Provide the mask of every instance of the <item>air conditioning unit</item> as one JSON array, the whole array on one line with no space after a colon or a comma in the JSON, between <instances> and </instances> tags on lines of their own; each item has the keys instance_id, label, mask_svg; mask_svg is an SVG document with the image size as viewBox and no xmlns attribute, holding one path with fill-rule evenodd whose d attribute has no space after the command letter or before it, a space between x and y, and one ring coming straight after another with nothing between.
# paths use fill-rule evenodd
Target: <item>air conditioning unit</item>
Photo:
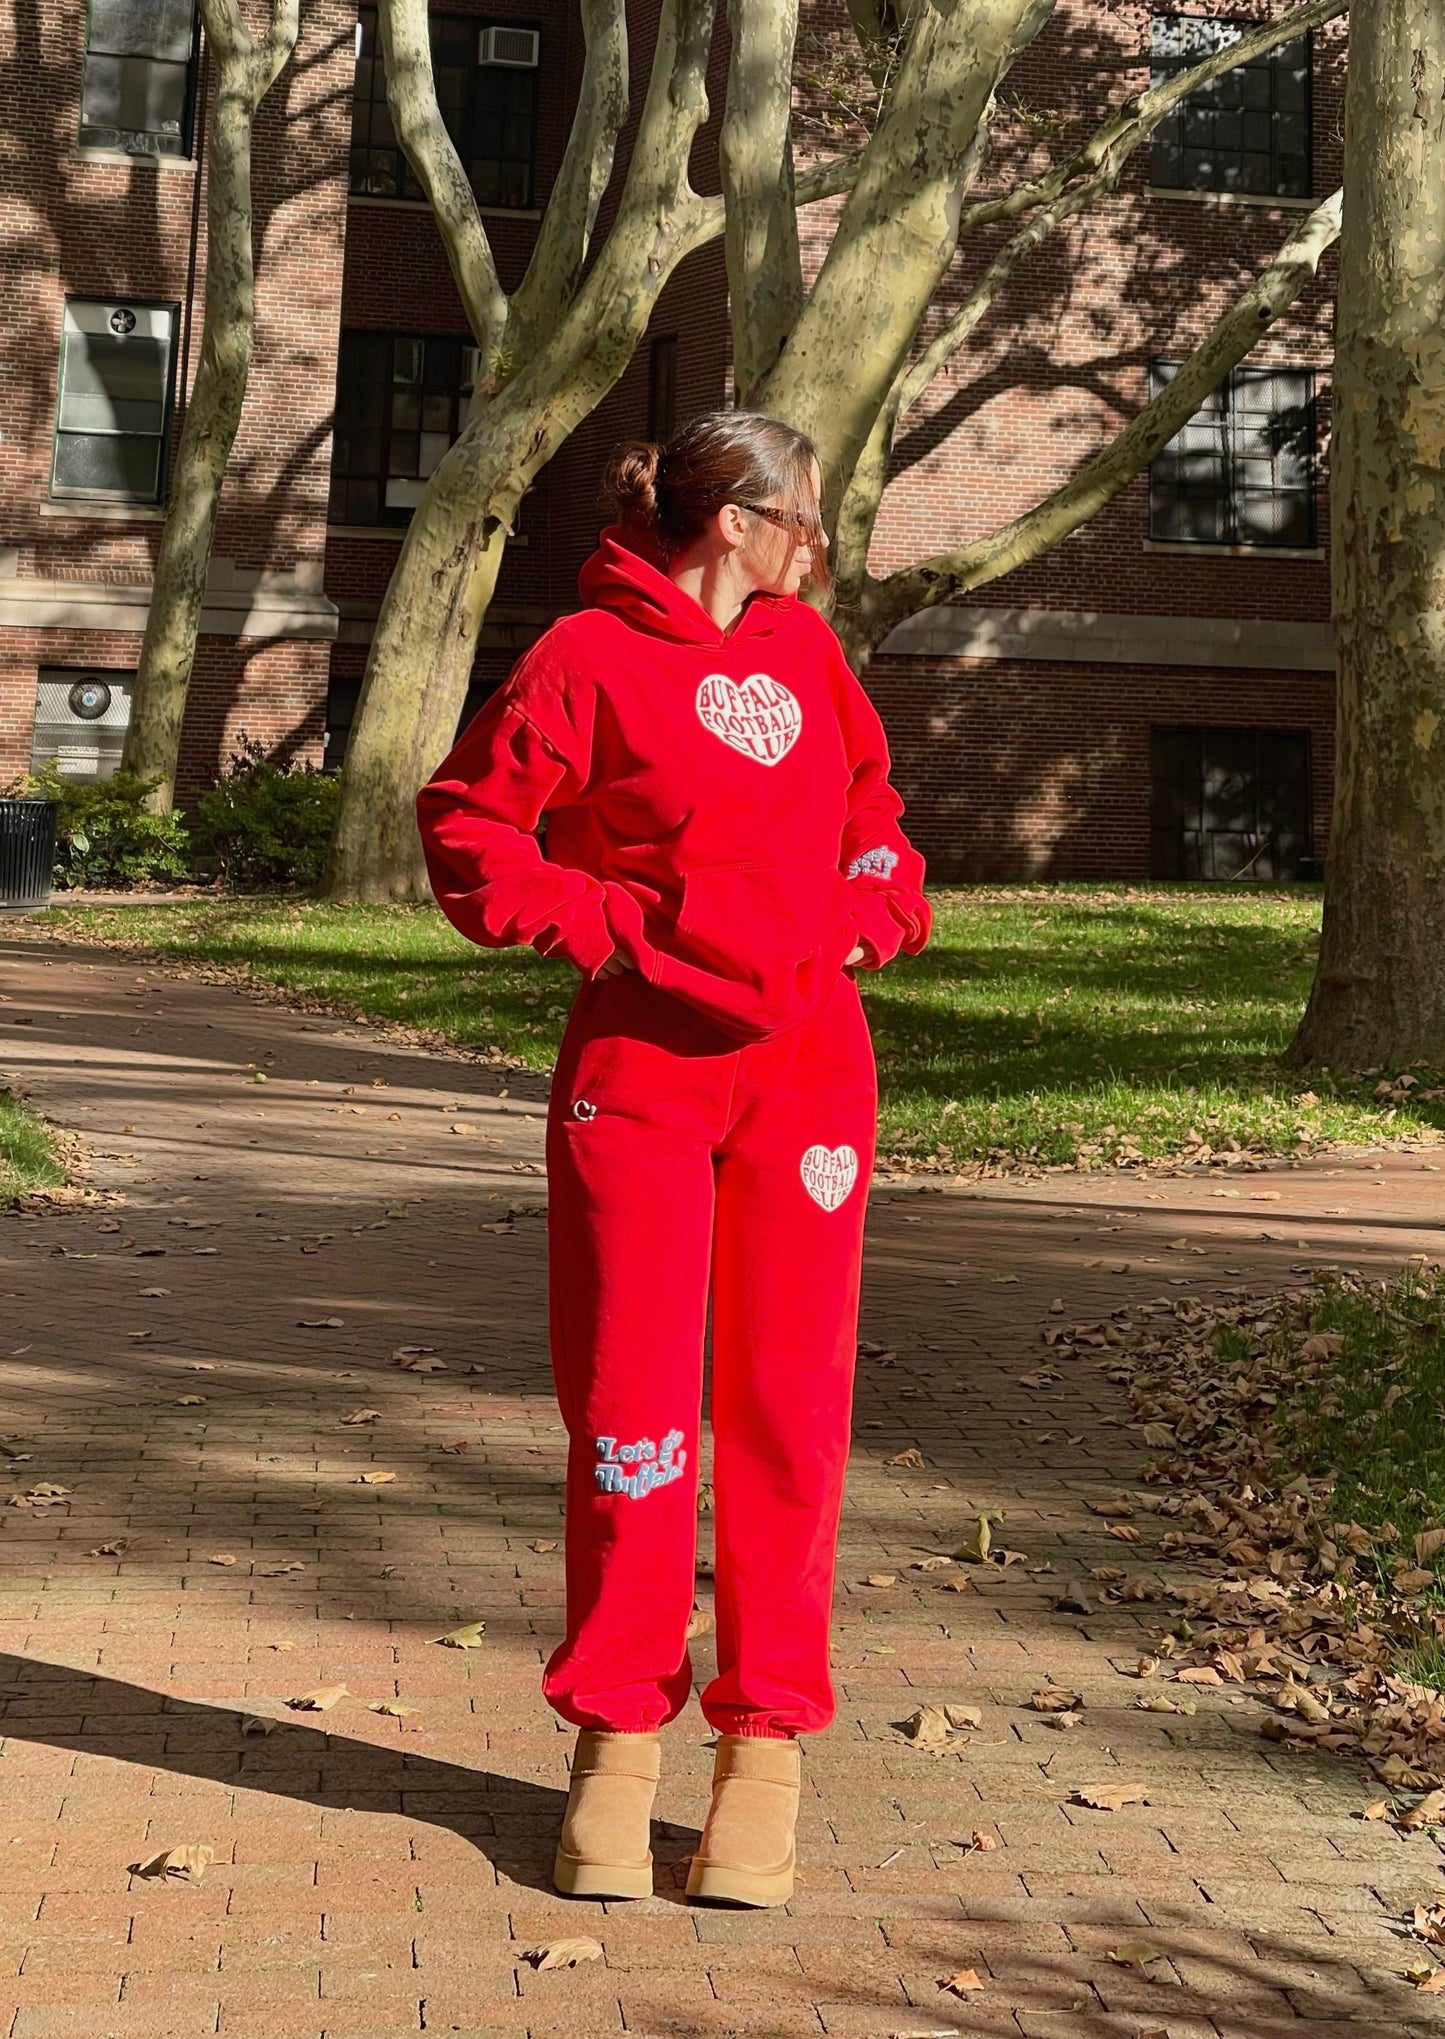
<instances>
[{"instance_id":1,"label":"air conditioning unit","mask_svg":"<svg viewBox=\"0 0 1445 2039\"><path fill-rule=\"evenodd\" d=\"M494 25L481 29L479 39L479 64L487 66L534 69L539 64L540 34L538 30Z\"/></svg>"},{"instance_id":2,"label":"air conditioning unit","mask_svg":"<svg viewBox=\"0 0 1445 2039\"><path fill-rule=\"evenodd\" d=\"M133 674L44 668L39 675L31 761L32 771L49 762L57 765L62 778L82 781L111 778L119 766L130 719Z\"/></svg>"}]
</instances>

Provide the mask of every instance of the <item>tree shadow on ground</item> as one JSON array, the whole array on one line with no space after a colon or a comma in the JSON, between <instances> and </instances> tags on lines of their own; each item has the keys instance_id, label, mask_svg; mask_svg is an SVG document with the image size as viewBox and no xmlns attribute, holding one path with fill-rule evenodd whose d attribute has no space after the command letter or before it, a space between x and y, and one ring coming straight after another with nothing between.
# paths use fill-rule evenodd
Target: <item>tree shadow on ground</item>
<instances>
[{"instance_id":1,"label":"tree shadow on ground","mask_svg":"<svg viewBox=\"0 0 1445 2039\"><path fill-rule=\"evenodd\" d=\"M448 1830L473 1845L501 1879L550 1893L552 1859L565 1801L563 1791L535 1782L297 1724L278 1722L267 1732L245 1732L246 1712L189 1701L134 1684L49 1662L0 1653L0 1729L7 1742L30 1743L125 1762L242 1791L261 1792L326 1809L392 1814ZM663 1895L672 1890L671 1864L694 1851L698 1832L669 1823L657 1829L655 1850Z\"/></svg>"}]
</instances>

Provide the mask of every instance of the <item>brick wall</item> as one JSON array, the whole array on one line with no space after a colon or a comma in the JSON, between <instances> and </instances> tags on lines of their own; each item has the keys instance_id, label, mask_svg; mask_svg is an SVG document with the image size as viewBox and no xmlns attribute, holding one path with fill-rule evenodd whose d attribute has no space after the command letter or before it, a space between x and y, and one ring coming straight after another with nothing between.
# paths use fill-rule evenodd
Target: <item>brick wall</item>
<instances>
[{"instance_id":1,"label":"brick wall","mask_svg":"<svg viewBox=\"0 0 1445 2039\"><path fill-rule=\"evenodd\" d=\"M343 607L339 642L203 637L186 731L183 782L193 788L221 763L242 725L293 755L319 756L328 674L355 681L401 537L328 531L325 522L336 348L343 326L463 336L466 327L440 238L425 206L347 199L354 0L316 0L303 11L302 46L259 122L257 139L258 337L249 400L224 497L216 554L244 569L324 568L326 593ZM986 532L1046 495L1145 401L1149 360L1186 351L1301 217L1297 208L1151 194L1143 149L1110 199L1054 236L1020 273L904 426L871 562L877 574ZM1307 727L1313 732L1317 829L1328 811L1331 683L1327 674L881 655L868 676L896 746L916 828L941 876L1032 873L1140 875L1147 868L1149 720ZM0 190L0 537L21 579L139 581L148 577L159 530L154 518L81 516L46 503L61 311L66 292L182 301L191 264L194 174L75 158L85 0L0 0L0 22L13 55ZM1325 558L1153 549L1147 539L1147 484L1142 478L1061 547L977 592L972 605L1321 624L1330 612ZM598 484L610 447L647 427L649 351L646 341L618 387L571 438L526 501L477 662L477 679L495 684L530 633L575 602L575 575L599 527ZM1001 116L976 196L1002 189L1067 150L1147 75L1148 9L1128 0L1065 0L1008 81L1035 117ZM663 291L651 333L677 337L678 420L727 400L727 297L720 245L693 255ZM0 629L0 775L25 763L39 665L134 665L132 633ZM447 12L515 15L542 29L537 195L544 200L562 154L583 51L571 0L513 6L445 0ZM1333 267L1328 259L1310 293L1265 336L1255 358L1318 368L1320 453L1326 436ZM1338 181L1343 26L1333 23L1315 36L1315 192ZM504 284L523 274L536 219L514 214L486 220ZM718 34L709 85L713 116L694 153L694 186L713 190L727 40ZM935 315L945 317L999 245L999 230L964 245ZM1251 20L1275 13L1274 0L1190 0L1189 10ZM656 0L638 0L632 70L639 103ZM806 215L804 252L811 270L822 257L835 205ZM822 39L842 31L842 0L806 0L805 17ZM198 356L203 297L192 301L190 373ZM628 135L598 229L604 232L624 166ZM1328 528L1321 462L1318 529ZM204 278L204 212L195 253Z\"/></svg>"},{"instance_id":2,"label":"brick wall","mask_svg":"<svg viewBox=\"0 0 1445 2039\"><path fill-rule=\"evenodd\" d=\"M1334 753L1333 681L1328 674L1107 665L1043 661L898 659L884 655L871 666L868 683L889 731L897 783L908 805L907 824L935 879L1141 878L1149 872L1150 728L1177 725L1305 729L1310 733L1315 854L1325 849Z\"/></svg>"}]
</instances>

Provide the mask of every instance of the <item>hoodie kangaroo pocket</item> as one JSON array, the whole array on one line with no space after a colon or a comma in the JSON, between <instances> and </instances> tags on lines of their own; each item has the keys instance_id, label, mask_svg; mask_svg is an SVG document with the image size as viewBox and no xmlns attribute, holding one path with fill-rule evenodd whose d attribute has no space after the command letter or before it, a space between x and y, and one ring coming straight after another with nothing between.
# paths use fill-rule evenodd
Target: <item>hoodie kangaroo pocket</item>
<instances>
[{"instance_id":1,"label":"hoodie kangaroo pocket","mask_svg":"<svg viewBox=\"0 0 1445 2039\"><path fill-rule=\"evenodd\" d=\"M682 903L657 981L707 1011L750 1032L767 1033L807 1015L838 971L857 937L851 897L841 873L826 866L749 863L696 869L685 875Z\"/></svg>"}]
</instances>

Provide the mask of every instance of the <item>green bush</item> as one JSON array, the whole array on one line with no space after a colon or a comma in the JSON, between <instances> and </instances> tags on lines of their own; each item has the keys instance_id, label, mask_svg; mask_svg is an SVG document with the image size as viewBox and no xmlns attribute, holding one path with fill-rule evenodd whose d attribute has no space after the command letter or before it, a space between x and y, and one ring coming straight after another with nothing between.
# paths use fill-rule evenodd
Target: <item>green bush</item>
<instances>
[{"instance_id":1,"label":"green bush","mask_svg":"<svg viewBox=\"0 0 1445 2039\"><path fill-rule=\"evenodd\" d=\"M190 838L184 821L178 814L158 815L148 811L143 802L158 781L122 771L106 780L77 781L63 778L54 763L43 766L26 781L25 793L58 802L56 857L52 881L58 890L78 887L125 889L153 883L171 883L190 877Z\"/></svg>"},{"instance_id":2,"label":"green bush","mask_svg":"<svg viewBox=\"0 0 1445 2039\"><path fill-rule=\"evenodd\" d=\"M262 745L244 734L218 786L199 795L195 838L198 849L216 859L227 882L236 889L313 888L320 882L336 821L340 789L339 781L311 766L282 763L268 757Z\"/></svg>"}]
</instances>

